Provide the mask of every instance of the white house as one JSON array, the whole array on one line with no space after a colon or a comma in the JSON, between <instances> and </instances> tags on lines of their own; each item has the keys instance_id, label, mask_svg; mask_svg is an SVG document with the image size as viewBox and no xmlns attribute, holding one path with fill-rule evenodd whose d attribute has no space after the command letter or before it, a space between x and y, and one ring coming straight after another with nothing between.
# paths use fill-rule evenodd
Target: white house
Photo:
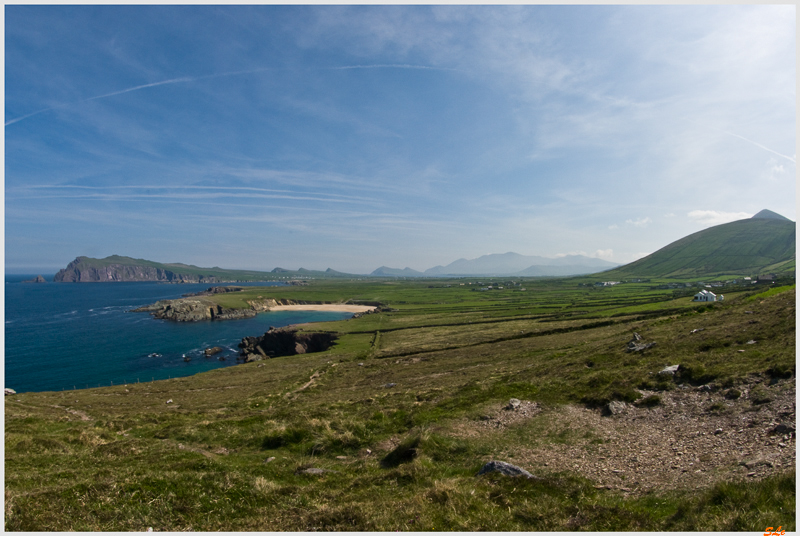
<instances>
[{"instance_id":1,"label":"white house","mask_svg":"<svg viewBox=\"0 0 800 536\"><path fill-rule=\"evenodd\" d=\"M694 301L710 302L721 301L725 300L723 294L718 297L714 293L707 290L703 289L694 296Z\"/></svg>"}]
</instances>

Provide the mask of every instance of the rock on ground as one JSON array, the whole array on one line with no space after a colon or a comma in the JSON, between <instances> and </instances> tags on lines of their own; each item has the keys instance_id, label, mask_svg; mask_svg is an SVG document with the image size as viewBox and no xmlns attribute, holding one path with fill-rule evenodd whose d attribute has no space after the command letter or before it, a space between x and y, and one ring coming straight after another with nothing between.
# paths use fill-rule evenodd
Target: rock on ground
<instances>
[{"instance_id":1,"label":"rock on ground","mask_svg":"<svg viewBox=\"0 0 800 536\"><path fill-rule=\"evenodd\" d=\"M505 475L514 477L519 476L523 476L527 478L536 478L531 473L521 468L506 462L498 461L491 461L486 463L476 475L477 476L493 472L498 472Z\"/></svg>"}]
</instances>

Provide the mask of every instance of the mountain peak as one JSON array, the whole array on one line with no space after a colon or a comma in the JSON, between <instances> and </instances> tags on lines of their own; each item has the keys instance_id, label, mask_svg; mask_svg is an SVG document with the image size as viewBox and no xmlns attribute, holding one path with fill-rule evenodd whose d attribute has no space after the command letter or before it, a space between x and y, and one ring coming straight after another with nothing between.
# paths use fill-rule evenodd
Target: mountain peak
<instances>
[{"instance_id":1,"label":"mountain peak","mask_svg":"<svg viewBox=\"0 0 800 536\"><path fill-rule=\"evenodd\" d=\"M752 217L752 219L771 219L791 221L789 219L781 215L769 210L765 209L759 212Z\"/></svg>"}]
</instances>

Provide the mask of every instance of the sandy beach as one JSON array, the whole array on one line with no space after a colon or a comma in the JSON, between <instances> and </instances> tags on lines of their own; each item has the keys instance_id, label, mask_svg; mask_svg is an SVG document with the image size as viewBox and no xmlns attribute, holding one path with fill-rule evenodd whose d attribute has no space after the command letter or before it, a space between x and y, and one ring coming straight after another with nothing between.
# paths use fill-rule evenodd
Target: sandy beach
<instances>
[{"instance_id":1,"label":"sandy beach","mask_svg":"<svg viewBox=\"0 0 800 536\"><path fill-rule=\"evenodd\" d=\"M326 311L347 312L358 313L375 310L376 306L368 306L344 304L306 304L304 305L282 305L270 307L270 311Z\"/></svg>"}]
</instances>

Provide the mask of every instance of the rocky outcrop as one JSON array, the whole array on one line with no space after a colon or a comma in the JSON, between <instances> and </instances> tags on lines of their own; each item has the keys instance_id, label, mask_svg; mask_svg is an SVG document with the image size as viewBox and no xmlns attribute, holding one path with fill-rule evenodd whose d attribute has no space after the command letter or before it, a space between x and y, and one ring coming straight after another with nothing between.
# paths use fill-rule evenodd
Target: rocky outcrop
<instances>
[{"instance_id":1,"label":"rocky outcrop","mask_svg":"<svg viewBox=\"0 0 800 536\"><path fill-rule=\"evenodd\" d=\"M261 312L266 312L277 306L286 305L308 305L308 302L283 299L263 298L246 301L249 308L224 308L209 299L205 299L205 296L221 292L233 292L242 287L212 287L212 289L231 289L229 290L211 291L211 289L200 294L171 300L161 300L153 304L140 307L131 312L148 312L156 318L181 322L191 322L209 320L225 320L249 318Z\"/></svg>"},{"instance_id":2,"label":"rocky outcrop","mask_svg":"<svg viewBox=\"0 0 800 536\"><path fill-rule=\"evenodd\" d=\"M248 318L255 316L258 312L253 309L237 309L225 308L211 301L200 298L182 298L174 300L162 300L155 303L132 310L132 312L148 312L156 318L181 322L191 322L207 320L224 320Z\"/></svg>"},{"instance_id":3,"label":"rocky outcrop","mask_svg":"<svg viewBox=\"0 0 800 536\"><path fill-rule=\"evenodd\" d=\"M24 283L44 283L46 282L45 278L41 275L37 275L36 277L30 280L26 280L22 282Z\"/></svg>"},{"instance_id":4,"label":"rocky outcrop","mask_svg":"<svg viewBox=\"0 0 800 536\"><path fill-rule=\"evenodd\" d=\"M239 292L245 289L244 287L236 286L218 286L214 287L210 287L206 290L194 293L188 293L181 296L188 297L207 296L217 294L235 292Z\"/></svg>"},{"instance_id":5,"label":"rocky outcrop","mask_svg":"<svg viewBox=\"0 0 800 536\"><path fill-rule=\"evenodd\" d=\"M317 332L303 333L295 329L285 328L276 329L272 328L263 335L258 337L245 337L239 344L241 361L249 362L276 357L325 351L333 345L337 337L335 334L327 332Z\"/></svg>"},{"instance_id":6,"label":"rocky outcrop","mask_svg":"<svg viewBox=\"0 0 800 536\"><path fill-rule=\"evenodd\" d=\"M627 343L626 352L641 352L657 345L655 342L647 343L642 342L642 337L637 333L633 333L634 336L632 340Z\"/></svg>"}]
</instances>

